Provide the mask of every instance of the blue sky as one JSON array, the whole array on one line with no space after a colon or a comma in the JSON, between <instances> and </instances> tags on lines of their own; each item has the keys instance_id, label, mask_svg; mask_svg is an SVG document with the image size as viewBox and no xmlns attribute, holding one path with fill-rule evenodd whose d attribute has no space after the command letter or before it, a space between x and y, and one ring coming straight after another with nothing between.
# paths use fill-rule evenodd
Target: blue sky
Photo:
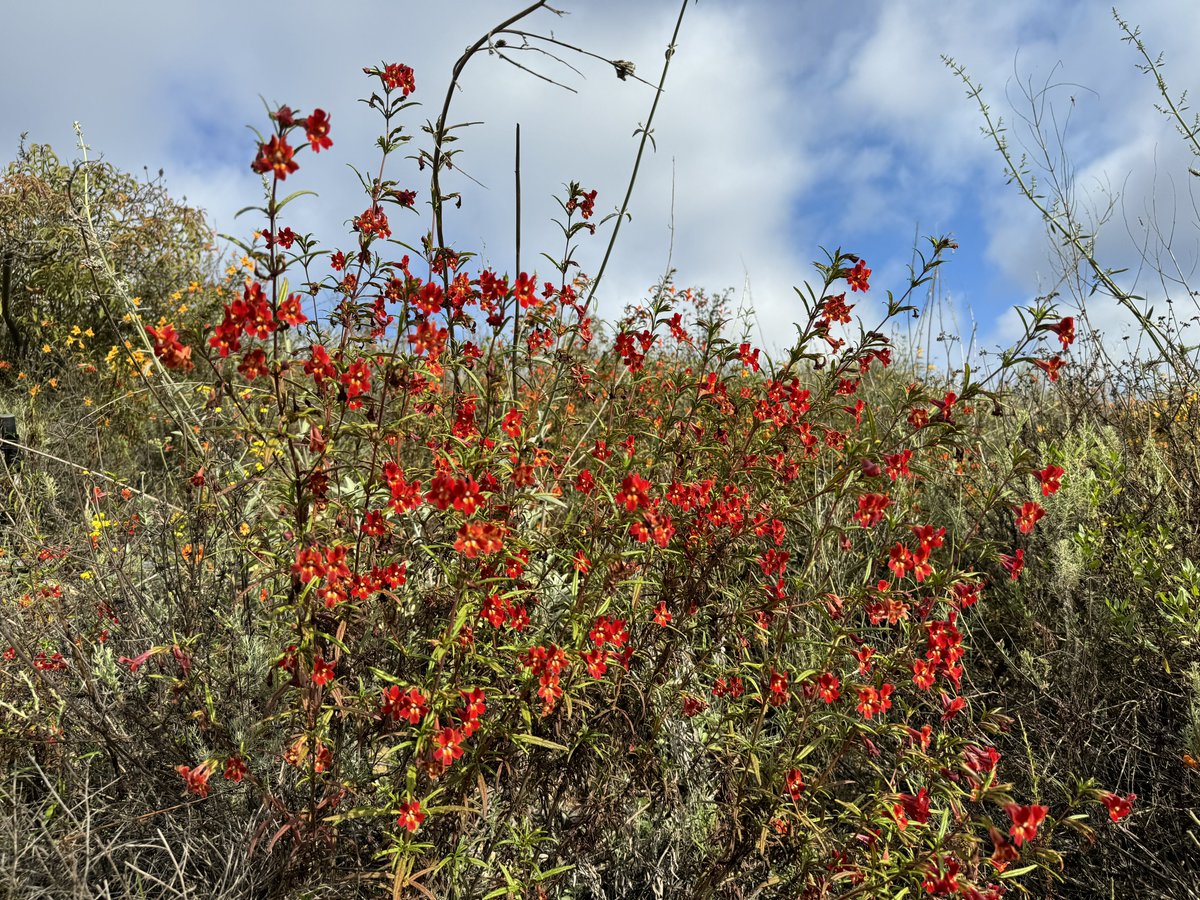
<instances>
[{"instance_id":1,"label":"blue sky","mask_svg":"<svg viewBox=\"0 0 1200 900\"><path fill-rule=\"evenodd\" d=\"M1048 245L1036 213L1005 184L1000 159L979 132L979 113L938 57L952 54L983 84L994 110L1013 123L1022 110L1018 83L1064 82L1050 97L1059 118L1071 114L1067 143L1083 198L1105 183L1120 196L1116 216L1101 234L1100 249L1113 267L1136 264L1140 225L1150 204L1189 203L1188 151L1154 107L1153 83L1135 70L1136 53L1121 40L1107 4L1091 2L833 2L829 0L700 0L689 7L655 130L657 150L647 162L600 303L605 314L643 296L671 259L680 284L733 289L755 309L760 343L778 349L789 339L797 302L790 286L810 277L821 246L851 249L869 260L876 293L902 289L914 233L954 233L961 247L943 273L942 291L964 332L975 322L984 345L1013 335L1013 308L1054 286ZM128 171L164 168L171 191L208 210L219 230L247 232L258 224L231 212L258 199L250 125L266 126L262 100L331 113L334 150L305 156L287 185L320 192L296 207L295 229L315 232L327 246L348 246L344 223L364 206L348 164L372 165L376 120L357 99L370 89L361 67L395 60L415 67L421 107L410 115L413 132L438 108L453 61L468 44L517 7L497 0L463 0L453 5L376 0L299 1L274 8L233 3L21 3L6 12L7 32L21 36L0 59L0 133L12 157L21 133L72 156L72 121L79 120L93 149ZM653 93L644 85L618 81L604 62L572 59L585 77L528 54L521 60L560 77L578 92L568 94L493 58L479 57L468 68L451 119L483 121L464 134L461 167L486 187L458 179L465 201L450 223L455 240L505 271L512 260L512 135L515 122L523 125L525 260L541 249L555 252L553 195L570 179L599 190L598 210L618 205ZM656 82L678 5L674 0L556 0L565 17L540 13L527 21L530 30L580 44L606 58L634 60L639 75ZM1140 0L1119 10L1168 61L1168 75L1177 91L1200 82L1200 18L1181 0ZM1185 270L1196 264L1196 215L1185 205L1178 215L1174 249ZM428 183L410 164L399 160L389 173L419 191ZM1098 301L1088 313L1101 327L1119 329L1120 317ZM586 241L579 256L585 271L596 271L603 242Z\"/></svg>"}]
</instances>

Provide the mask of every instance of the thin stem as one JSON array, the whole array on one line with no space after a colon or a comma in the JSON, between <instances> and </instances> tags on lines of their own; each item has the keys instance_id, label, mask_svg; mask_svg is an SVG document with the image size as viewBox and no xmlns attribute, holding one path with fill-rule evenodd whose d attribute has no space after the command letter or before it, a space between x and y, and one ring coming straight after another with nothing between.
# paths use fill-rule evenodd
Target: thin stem
<instances>
[{"instance_id":1,"label":"thin stem","mask_svg":"<svg viewBox=\"0 0 1200 900\"><path fill-rule=\"evenodd\" d=\"M589 308L605 272L618 236L621 225L626 216L646 147L651 138L652 133L651 129L659 102L663 92L671 61L676 50L677 42L688 0L682 2L671 40L668 46L662 71L647 121L641 131L641 139L633 168L619 214L617 218L599 270L589 287L588 297L584 305L585 309Z\"/></svg>"}]
</instances>

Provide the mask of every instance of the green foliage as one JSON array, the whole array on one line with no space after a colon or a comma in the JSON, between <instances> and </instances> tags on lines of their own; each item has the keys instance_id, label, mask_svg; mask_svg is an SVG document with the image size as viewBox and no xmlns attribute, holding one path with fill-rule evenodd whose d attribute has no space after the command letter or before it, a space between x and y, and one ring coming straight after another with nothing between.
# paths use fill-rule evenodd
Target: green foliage
<instances>
[{"instance_id":1,"label":"green foliage","mask_svg":"<svg viewBox=\"0 0 1200 900\"><path fill-rule=\"evenodd\" d=\"M49 146L21 143L16 159L0 171L0 265L3 269L3 293L0 319L4 327L3 357L18 370L34 364L44 369L53 359L60 371L63 351L81 345L96 351L91 358L97 363L117 340L118 323L96 309L105 305L107 291L94 277L97 249L103 250L121 276L126 291L141 299L142 316L154 324L161 316L178 317L184 289L209 283L214 275L213 236L200 212L169 198L161 177L138 179L104 163L90 165L87 179L80 178L80 166L63 164ZM92 208L95 243L85 243L81 226L81 205L86 199ZM195 295L187 298L197 320L211 315L214 298ZM91 329L92 334L83 338L76 329Z\"/></svg>"}]
</instances>

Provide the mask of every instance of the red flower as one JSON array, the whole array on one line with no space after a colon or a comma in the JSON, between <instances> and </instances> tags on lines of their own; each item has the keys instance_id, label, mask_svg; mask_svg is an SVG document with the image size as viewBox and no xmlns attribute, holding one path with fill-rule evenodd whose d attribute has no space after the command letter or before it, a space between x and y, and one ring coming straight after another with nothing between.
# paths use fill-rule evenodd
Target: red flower
<instances>
[{"instance_id":1,"label":"red flower","mask_svg":"<svg viewBox=\"0 0 1200 900\"><path fill-rule=\"evenodd\" d=\"M936 666L927 660L923 659L916 659L912 666L914 674L912 679L914 683L923 690L927 690L931 688L935 681Z\"/></svg>"},{"instance_id":2,"label":"red flower","mask_svg":"<svg viewBox=\"0 0 1200 900\"><path fill-rule=\"evenodd\" d=\"M1065 351L1075 339L1074 321L1073 317L1065 317L1059 321L1056 325L1049 326L1049 330L1057 334Z\"/></svg>"},{"instance_id":3,"label":"red flower","mask_svg":"<svg viewBox=\"0 0 1200 900\"><path fill-rule=\"evenodd\" d=\"M378 537L388 534L391 530L390 526L383 518L382 513L378 510L373 510L366 513L361 528L362 533L369 536Z\"/></svg>"},{"instance_id":4,"label":"red flower","mask_svg":"<svg viewBox=\"0 0 1200 900\"><path fill-rule=\"evenodd\" d=\"M387 217L381 207L377 205L366 210L353 220L353 227L366 237L374 236L382 239L390 236L391 232Z\"/></svg>"},{"instance_id":5,"label":"red flower","mask_svg":"<svg viewBox=\"0 0 1200 900\"><path fill-rule=\"evenodd\" d=\"M292 294L279 304L276 316L278 321L286 325L298 326L308 321L300 306L300 294Z\"/></svg>"},{"instance_id":6,"label":"red flower","mask_svg":"<svg viewBox=\"0 0 1200 900\"><path fill-rule=\"evenodd\" d=\"M540 301L536 295L536 275L531 277L523 271L518 277L513 290L513 295L518 301L521 309L540 306Z\"/></svg>"},{"instance_id":7,"label":"red flower","mask_svg":"<svg viewBox=\"0 0 1200 900\"><path fill-rule=\"evenodd\" d=\"M824 673L818 677L818 693L824 702L831 704L840 698L840 682L837 676L831 673Z\"/></svg>"},{"instance_id":8,"label":"red flower","mask_svg":"<svg viewBox=\"0 0 1200 900\"><path fill-rule=\"evenodd\" d=\"M321 385L325 378L333 378L336 374L336 370L326 348L322 345L316 345L312 348L310 360L304 364L304 370L314 381L317 386Z\"/></svg>"},{"instance_id":9,"label":"red flower","mask_svg":"<svg viewBox=\"0 0 1200 900\"><path fill-rule=\"evenodd\" d=\"M979 596L983 585L967 582L954 583L952 587L953 598L957 606L964 609L973 605L979 601Z\"/></svg>"},{"instance_id":10,"label":"red flower","mask_svg":"<svg viewBox=\"0 0 1200 900\"><path fill-rule=\"evenodd\" d=\"M858 510L853 517L861 526L869 528L873 527L882 521L886 510L891 504L891 500L887 495L872 493L868 493L858 498Z\"/></svg>"},{"instance_id":11,"label":"red flower","mask_svg":"<svg viewBox=\"0 0 1200 900\"><path fill-rule=\"evenodd\" d=\"M314 755L313 768L314 772L320 773L328 770L332 763L332 754L328 747L318 741L316 754Z\"/></svg>"},{"instance_id":12,"label":"red flower","mask_svg":"<svg viewBox=\"0 0 1200 900\"><path fill-rule=\"evenodd\" d=\"M501 424L501 430L510 437L515 439L519 438L524 412L515 408L509 410L505 415Z\"/></svg>"},{"instance_id":13,"label":"red flower","mask_svg":"<svg viewBox=\"0 0 1200 900\"><path fill-rule=\"evenodd\" d=\"M589 637L597 647L603 647L606 642L618 647L622 646L628 639L625 620L619 619L611 619L606 616L600 616L595 621L593 627L589 632Z\"/></svg>"},{"instance_id":14,"label":"red flower","mask_svg":"<svg viewBox=\"0 0 1200 900\"><path fill-rule=\"evenodd\" d=\"M203 798L208 796L210 787L208 781L212 773L212 767L209 761L190 769L185 765L176 766L176 770L180 776L184 778L187 792L194 794Z\"/></svg>"},{"instance_id":15,"label":"red flower","mask_svg":"<svg viewBox=\"0 0 1200 900\"><path fill-rule=\"evenodd\" d=\"M1006 554L1000 554L999 557L1002 567L1009 572L1011 580L1016 581L1024 566L1024 553L1023 549L1017 549L1014 556L1010 556Z\"/></svg>"},{"instance_id":16,"label":"red flower","mask_svg":"<svg viewBox=\"0 0 1200 900\"><path fill-rule=\"evenodd\" d=\"M800 769L790 769L786 776L786 788L793 801L798 801L802 792L806 786Z\"/></svg>"},{"instance_id":17,"label":"red flower","mask_svg":"<svg viewBox=\"0 0 1200 900\"><path fill-rule=\"evenodd\" d=\"M415 832L426 818L426 813L421 811L421 805L419 800L411 800L400 806L397 824L410 832Z\"/></svg>"},{"instance_id":18,"label":"red flower","mask_svg":"<svg viewBox=\"0 0 1200 900\"><path fill-rule=\"evenodd\" d=\"M414 352L418 355L428 355L435 360L439 357L443 350L448 333L446 329L439 328L434 322L426 321L419 324L414 333L408 335L406 339L413 346Z\"/></svg>"},{"instance_id":19,"label":"red flower","mask_svg":"<svg viewBox=\"0 0 1200 900\"><path fill-rule=\"evenodd\" d=\"M387 64L380 76L384 85L389 90L400 89L405 98L415 91L415 80L413 68L403 64Z\"/></svg>"},{"instance_id":20,"label":"red flower","mask_svg":"<svg viewBox=\"0 0 1200 900\"><path fill-rule=\"evenodd\" d=\"M224 778L236 782L240 782L247 773L247 767L243 759L239 756L233 756L228 758L223 773Z\"/></svg>"},{"instance_id":21,"label":"red flower","mask_svg":"<svg viewBox=\"0 0 1200 900\"><path fill-rule=\"evenodd\" d=\"M689 717L693 717L707 708L708 704L704 700L688 695L684 695L682 702L682 706L685 716Z\"/></svg>"},{"instance_id":22,"label":"red flower","mask_svg":"<svg viewBox=\"0 0 1200 900\"><path fill-rule=\"evenodd\" d=\"M433 754L436 760L447 767L464 754L460 743L463 735L456 729L448 726L441 729L436 735L435 739L438 745Z\"/></svg>"},{"instance_id":23,"label":"red flower","mask_svg":"<svg viewBox=\"0 0 1200 900\"><path fill-rule=\"evenodd\" d=\"M1064 469L1055 465L1048 465L1046 468L1035 473L1038 477L1040 481L1043 496L1048 496L1058 491L1061 485L1061 479L1064 473Z\"/></svg>"},{"instance_id":24,"label":"red flower","mask_svg":"<svg viewBox=\"0 0 1200 900\"><path fill-rule=\"evenodd\" d=\"M911 476L908 465L912 457L912 450L907 448L899 453L884 456L884 460L889 478L894 481L903 476Z\"/></svg>"},{"instance_id":25,"label":"red flower","mask_svg":"<svg viewBox=\"0 0 1200 900\"><path fill-rule=\"evenodd\" d=\"M1116 822L1131 813L1132 803L1136 800L1137 794L1129 794L1123 797L1108 791L1103 791L1099 793L1099 798L1106 807L1112 821Z\"/></svg>"},{"instance_id":26,"label":"red flower","mask_svg":"<svg viewBox=\"0 0 1200 900\"><path fill-rule=\"evenodd\" d=\"M147 327L146 331L153 339L154 353L161 360L166 368L188 370L194 367L190 359L191 347L184 346L179 340L174 326L169 323L159 328Z\"/></svg>"},{"instance_id":27,"label":"red flower","mask_svg":"<svg viewBox=\"0 0 1200 900\"><path fill-rule=\"evenodd\" d=\"M963 763L968 770L976 775L981 776L995 771L1000 759L1000 753L992 746L982 747L972 744L964 748L962 753Z\"/></svg>"},{"instance_id":28,"label":"red flower","mask_svg":"<svg viewBox=\"0 0 1200 900\"><path fill-rule=\"evenodd\" d=\"M852 270L847 273L846 280L853 292L861 291L866 293L869 289L868 281L872 270L866 267L864 261L858 260L855 264Z\"/></svg>"},{"instance_id":29,"label":"red flower","mask_svg":"<svg viewBox=\"0 0 1200 900\"><path fill-rule=\"evenodd\" d=\"M593 678L598 679L602 678L607 669L608 651L600 648L596 648L582 655L589 673Z\"/></svg>"},{"instance_id":30,"label":"red flower","mask_svg":"<svg viewBox=\"0 0 1200 900\"><path fill-rule=\"evenodd\" d=\"M965 699L960 696L951 699L947 693L943 691L941 697L943 708L942 721L947 722L957 716L965 706Z\"/></svg>"},{"instance_id":31,"label":"red flower","mask_svg":"<svg viewBox=\"0 0 1200 900\"><path fill-rule=\"evenodd\" d=\"M360 359L351 363L346 372L342 374L340 380L346 387L346 395L349 400L353 400L358 397L369 392L371 388L369 369L365 361Z\"/></svg>"},{"instance_id":32,"label":"red flower","mask_svg":"<svg viewBox=\"0 0 1200 900\"><path fill-rule=\"evenodd\" d=\"M624 506L627 511L634 512L639 509L651 505L648 493L651 483L633 471L623 479L621 486L614 499L618 506Z\"/></svg>"},{"instance_id":33,"label":"red flower","mask_svg":"<svg viewBox=\"0 0 1200 900\"><path fill-rule=\"evenodd\" d=\"M246 288L241 299L235 301L228 309L227 316L234 321L241 322L247 335L265 340L278 326L268 301L259 283L255 282Z\"/></svg>"},{"instance_id":34,"label":"red flower","mask_svg":"<svg viewBox=\"0 0 1200 900\"><path fill-rule=\"evenodd\" d=\"M925 878L922 882L922 886L926 893L937 895L950 895L959 893L961 887L958 881L958 876L961 866L954 856L946 856L940 865L932 861L928 865Z\"/></svg>"},{"instance_id":35,"label":"red flower","mask_svg":"<svg viewBox=\"0 0 1200 900\"><path fill-rule=\"evenodd\" d=\"M264 350L260 348L256 348L247 352L237 367L238 371L249 381L269 374L268 363Z\"/></svg>"},{"instance_id":36,"label":"red flower","mask_svg":"<svg viewBox=\"0 0 1200 900\"><path fill-rule=\"evenodd\" d=\"M672 615L666 607L665 601L660 601L655 610L654 620L655 624L664 627L670 623L672 619Z\"/></svg>"},{"instance_id":37,"label":"red flower","mask_svg":"<svg viewBox=\"0 0 1200 900\"><path fill-rule=\"evenodd\" d=\"M465 711L468 718L477 719L486 711L486 698L484 692L481 688L473 688L470 690L460 690L459 692L465 704Z\"/></svg>"},{"instance_id":38,"label":"red flower","mask_svg":"<svg viewBox=\"0 0 1200 900\"><path fill-rule=\"evenodd\" d=\"M921 787L915 796L903 793L899 795L902 807L907 817L919 824L925 824L930 819L930 806L927 788Z\"/></svg>"},{"instance_id":39,"label":"red flower","mask_svg":"<svg viewBox=\"0 0 1200 900\"><path fill-rule=\"evenodd\" d=\"M383 690L381 704L381 714L394 720L405 719L412 725L418 725L427 712L427 701L424 695L416 688L411 688L403 693L398 686L393 685Z\"/></svg>"},{"instance_id":40,"label":"red flower","mask_svg":"<svg viewBox=\"0 0 1200 900\"><path fill-rule=\"evenodd\" d=\"M865 675L870 671L871 667L870 659L875 653L874 649L867 644L852 652L859 663L858 671L860 675Z\"/></svg>"},{"instance_id":41,"label":"red flower","mask_svg":"<svg viewBox=\"0 0 1200 900\"><path fill-rule=\"evenodd\" d=\"M914 746L919 745L923 751L927 751L931 743L932 731L932 727L928 724L924 724L920 730L905 726L909 739L913 741Z\"/></svg>"},{"instance_id":42,"label":"red flower","mask_svg":"<svg viewBox=\"0 0 1200 900\"><path fill-rule=\"evenodd\" d=\"M274 173L274 177L281 181L285 180L288 174L298 169L298 164L293 160L294 150L285 139L273 135L268 143L260 144L259 155L252 164L251 169L259 174Z\"/></svg>"},{"instance_id":43,"label":"red flower","mask_svg":"<svg viewBox=\"0 0 1200 900\"><path fill-rule=\"evenodd\" d=\"M1032 804L1025 806L1010 802L1005 808L1013 822L1009 830L1015 844L1019 847L1025 842L1035 838L1039 826L1045 818L1048 812L1048 807L1036 804Z\"/></svg>"},{"instance_id":44,"label":"red flower","mask_svg":"<svg viewBox=\"0 0 1200 900\"><path fill-rule=\"evenodd\" d=\"M324 660L322 656L319 655L314 658L313 663L312 679L313 683L319 686L323 686L333 680L334 676L334 665Z\"/></svg>"},{"instance_id":45,"label":"red flower","mask_svg":"<svg viewBox=\"0 0 1200 900\"><path fill-rule=\"evenodd\" d=\"M265 243L268 248L276 244L286 249L290 249L296 237L294 231L289 227L283 227L273 236L269 229L262 232Z\"/></svg>"},{"instance_id":46,"label":"red flower","mask_svg":"<svg viewBox=\"0 0 1200 900\"><path fill-rule=\"evenodd\" d=\"M920 541L922 548L929 549L939 548L943 545L946 528L943 526L935 531L932 525L924 525L922 526L912 526L910 529L914 535Z\"/></svg>"},{"instance_id":47,"label":"red flower","mask_svg":"<svg viewBox=\"0 0 1200 900\"><path fill-rule=\"evenodd\" d=\"M858 710L865 718L869 719L876 715L881 715L892 706L890 696L893 690L893 684L884 684L880 689L870 686L859 688L859 697Z\"/></svg>"},{"instance_id":48,"label":"red flower","mask_svg":"<svg viewBox=\"0 0 1200 900\"><path fill-rule=\"evenodd\" d=\"M322 149L329 149L332 145L332 141L328 136L330 125L329 115L319 108L314 110L305 120L306 136L314 152L318 152Z\"/></svg>"},{"instance_id":49,"label":"red flower","mask_svg":"<svg viewBox=\"0 0 1200 900\"><path fill-rule=\"evenodd\" d=\"M500 552L503 548L503 539L506 533L504 526L491 522L476 522L463 523L458 530L454 549L462 553L468 558L474 558L480 555L489 555Z\"/></svg>"},{"instance_id":50,"label":"red flower","mask_svg":"<svg viewBox=\"0 0 1200 900\"><path fill-rule=\"evenodd\" d=\"M1002 872L1013 862L1017 861L1020 855L1017 848L1007 837L994 827L989 827L989 833L994 846L994 851L989 860L997 872Z\"/></svg>"},{"instance_id":51,"label":"red flower","mask_svg":"<svg viewBox=\"0 0 1200 900\"><path fill-rule=\"evenodd\" d=\"M1023 504L1020 508L1016 510L1017 524L1021 533L1026 534L1032 532L1038 520L1045 515L1045 511L1038 503L1030 501Z\"/></svg>"},{"instance_id":52,"label":"red flower","mask_svg":"<svg viewBox=\"0 0 1200 900\"><path fill-rule=\"evenodd\" d=\"M1050 361L1040 360L1034 360L1034 365L1043 370L1048 376L1051 382L1058 381L1058 371L1067 364L1060 356L1054 356Z\"/></svg>"},{"instance_id":53,"label":"red flower","mask_svg":"<svg viewBox=\"0 0 1200 900\"><path fill-rule=\"evenodd\" d=\"M774 706L779 706L787 702L790 696L787 671L781 672L771 669L769 677L769 702Z\"/></svg>"}]
</instances>

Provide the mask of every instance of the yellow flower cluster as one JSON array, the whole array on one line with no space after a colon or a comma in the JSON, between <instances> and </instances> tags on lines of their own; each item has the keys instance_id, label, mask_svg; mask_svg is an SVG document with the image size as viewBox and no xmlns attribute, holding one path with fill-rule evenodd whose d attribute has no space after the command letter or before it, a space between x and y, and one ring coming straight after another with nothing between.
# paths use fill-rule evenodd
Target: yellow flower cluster
<instances>
[{"instance_id":1,"label":"yellow flower cluster","mask_svg":"<svg viewBox=\"0 0 1200 900\"><path fill-rule=\"evenodd\" d=\"M133 377L148 377L152 369L152 361L150 357L143 349L135 348L130 340L125 340L123 344L124 350L116 345L112 346L105 359L110 372L125 371Z\"/></svg>"}]
</instances>

